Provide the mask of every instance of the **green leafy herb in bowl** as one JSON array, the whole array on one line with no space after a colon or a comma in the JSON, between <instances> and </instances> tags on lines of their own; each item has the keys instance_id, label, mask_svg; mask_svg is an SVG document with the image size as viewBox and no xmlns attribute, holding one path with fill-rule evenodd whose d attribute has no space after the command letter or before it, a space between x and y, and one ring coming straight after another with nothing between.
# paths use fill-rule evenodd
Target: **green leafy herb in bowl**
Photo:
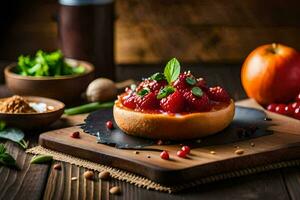
<instances>
[{"instance_id":1,"label":"green leafy herb in bowl","mask_svg":"<svg viewBox=\"0 0 300 200\"><path fill-rule=\"evenodd\" d=\"M66 61L65 63L64 57L61 51L60 50L48 53L41 50L38 50L35 55L36 56L32 57L29 55L25 56L23 55L19 56L18 61L18 63L16 69L16 73L25 76L33 76L37 77L46 76L59 76L72 75L81 74L85 72L85 68L82 66L75 66L77 67L70 66Z\"/></svg>"}]
</instances>

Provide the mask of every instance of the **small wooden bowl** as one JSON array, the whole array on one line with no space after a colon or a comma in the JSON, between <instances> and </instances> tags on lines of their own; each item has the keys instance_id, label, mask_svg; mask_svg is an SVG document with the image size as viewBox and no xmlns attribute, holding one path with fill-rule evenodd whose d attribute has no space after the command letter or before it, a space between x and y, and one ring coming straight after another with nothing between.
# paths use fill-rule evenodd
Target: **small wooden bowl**
<instances>
[{"instance_id":1,"label":"small wooden bowl","mask_svg":"<svg viewBox=\"0 0 300 200\"><path fill-rule=\"evenodd\" d=\"M89 83L93 80L94 76L94 66L90 63L83 61L71 59L65 59L71 66L76 66L80 65L87 69L85 73L78 75L71 75L56 77L41 77L23 76L15 73L17 63L13 63L7 66L4 71L6 82L7 87L15 94L22 96L39 96L61 100L65 103L75 102L80 100L81 95L86 89Z\"/></svg>"},{"instance_id":2,"label":"small wooden bowl","mask_svg":"<svg viewBox=\"0 0 300 200\"><path fill-rule=\"evenodd\" d=\"M64 112L65 105L61 102L56 100L42 97L28 96L23 96L23 98L30 102L43 103L44 103L48 106L52 106L54 108L53 110L42 113L0 113L0 120L1 120L5 121L8 126L15 127L19 128L23 130L28 130L44 128L59 119ZM6 99L7 98L2 98L0 101L2 101Z\"/></svg>"}]
</instances>

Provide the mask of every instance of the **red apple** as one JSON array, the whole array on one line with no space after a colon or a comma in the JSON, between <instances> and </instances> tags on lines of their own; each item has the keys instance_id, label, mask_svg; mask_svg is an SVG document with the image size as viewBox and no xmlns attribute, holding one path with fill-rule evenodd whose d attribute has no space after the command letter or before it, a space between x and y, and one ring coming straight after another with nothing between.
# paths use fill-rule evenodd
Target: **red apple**
<instances>
[{"instance_id":1,"label":"red apple","mask_svg":"<svg viewBox=\"0 0 300 200\"><path fill-rule=\"evenodd\" d=\"M243 86L248 96L254 98L259 103L265 105L273 103L286 103L294 99L300 93L300 54L295 49L279 44L270 44L261 46L254 50L250 54L246 59L242 67L241 76Z\"/></svg>"}]
</instances>

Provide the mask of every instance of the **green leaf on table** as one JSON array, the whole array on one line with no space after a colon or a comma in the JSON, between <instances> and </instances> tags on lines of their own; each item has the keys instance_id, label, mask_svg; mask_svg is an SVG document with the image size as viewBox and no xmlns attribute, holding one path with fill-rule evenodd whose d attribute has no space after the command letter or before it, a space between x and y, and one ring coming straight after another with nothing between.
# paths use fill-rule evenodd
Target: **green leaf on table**
<instances>
[{"instance_id":1,"label":"green leaf on table","mask_svg":"<svg viewBox=\"0 0 300 200\"><path fill-rule=\"evenodd\" d=\"M27 143L24 139L24 132L22 130L15 128L4 128L4 129L0 131L0 139L6 139L14 142L19 144L22 148L26 149L28 146L28 141Z\"/></svg>"},{"instance_id":2,"label":"green leaf on table","mask_svg":"<svg viewBox=\"0 0 300 200\"><path fill-rule=\"evenodd\" d=\"M161 99L166 97L174 92L175 92L175 88L174 88L171 86L165 86L164 88L160 90L157 96L157 99Z\"/></svg>"},{"instance_id":3,"label":"green leaf on table","mask_svg":"<svg viewBox=\"0 0 300 200\"><path fill-rule=\"evenodd\" d=\"M0 144L0 166L2 165L4 166L16 168L17 166L15 159L8 153L7 154L6 149L4 145L2 144Z\"/></svg>"},{"instance_id":4,"label":"green leaf on table","mask_svg":"<svg viewBox=\"0 0 300 200\"><path fill-rule=\"evenodd\" d=\"M175 81L178 77L180 73L180 65L179 61L175 58L174 58L170 60L167 64L164 70L164 75L168 83L170 84Z\"/></svg>"},{"instance_id":5,"label":"green leaf on table","mask_svg":"<svg viewBox=\"0 0 300 200\"><path fill-rule=\"evenodd\" d=\"M37 155L33 157L32 158L30 162L32 164L42 164L51 162L53 159L53 157L49 155Z\"/></svg>"},{"instance_id":6,"label":"green leaf on table","mask_svg":"<svg viewBox=\"0 0 300 200\"><path fill-rule=\"evenodd\" d=\"M24 135L23 131L19 130L21 129L13 128L7 128L1 131L0 132L0 138L7 139L17 143L24 139Z\"/></svg>"},{"instance_id":7,"label":"green leaf on table","mask_svg":"<svg viewBox=\"0 0 300 200\"><path fill-rule=\"evenodd\" d=\"M0 154L2 154L6 152L6 149L4 145L2 144L0 144Z\"/></svg>"},{"instance_id":8,"label":"green leaf on table","mask_svg":"<svg viewBox=\"0 0 300 200\"><path fill-rule=\"evenodd\" d=\"M203 94L203 90L202 92L201 88L197 87L193 87L192 90L192 94L197 97L201 97Z\"/></svg>"}]
</instances>

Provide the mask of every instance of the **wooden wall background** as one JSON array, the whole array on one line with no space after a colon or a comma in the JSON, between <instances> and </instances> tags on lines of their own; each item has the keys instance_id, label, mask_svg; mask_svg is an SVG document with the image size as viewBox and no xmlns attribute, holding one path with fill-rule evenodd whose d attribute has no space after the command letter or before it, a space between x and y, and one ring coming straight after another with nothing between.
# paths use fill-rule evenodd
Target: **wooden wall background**
<instances>
[{"instance_id":1,"label":"wooden wall background","mask_svg":"<svg viewBox=\"0 0 300 200\"><path fill-rule=\"evenodd\" d=\"M265 43L280 42L300 49L300 22L299 13L300 1L296 0L194 0L149 0L145 1L137 0L116 0L116 30L115 59L117 64L146 63L158 63L167 60L171 57L177 57L184 61L189 62L238 63L242 61L249 52L257 46ZM56 0L33 0L29 1L11 0L10 9L3 6L7 3L2 3L1 10L6 10L10 20L7 19L7 14L1 14L0 60L15 60L20 53L31 53L38 49L52 50L58 48L56 23L54 19L57 12L58 5Z\"/></svg>"}]
</instances>

